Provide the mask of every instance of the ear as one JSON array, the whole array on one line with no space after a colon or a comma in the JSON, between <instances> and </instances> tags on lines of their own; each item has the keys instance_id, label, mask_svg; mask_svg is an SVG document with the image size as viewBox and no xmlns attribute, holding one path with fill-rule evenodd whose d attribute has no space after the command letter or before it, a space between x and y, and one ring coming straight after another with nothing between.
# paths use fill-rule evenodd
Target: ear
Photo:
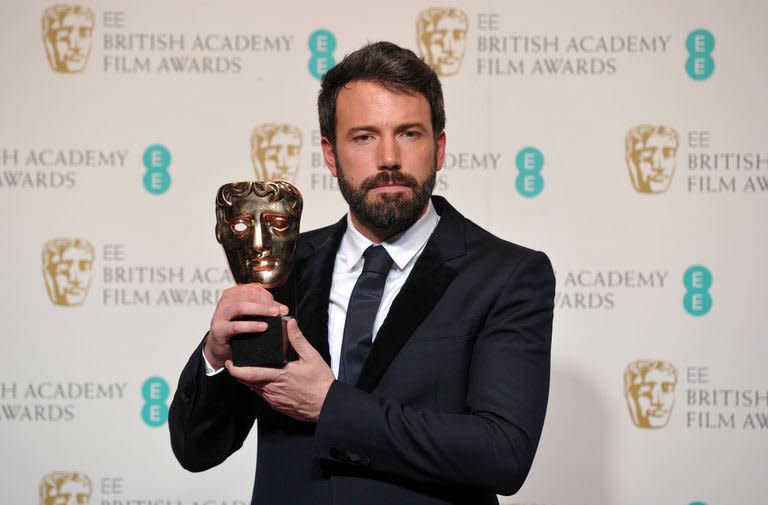
<instances>
[{"instance_id":1,"label":"ear","mask_svg":"<svg viewBox=\"0 0 768 505\"><path fill-rule=\"evenodd\" d=\"M332 143L326 138L322 136L321 142L321 146L324 159L327 166L333 177L337 177L337 171L336 158L333 147Z\"/></svg>"},{"instance_id":2,"label":"ear","mask_svg":"<svg viewBox=\"0 0 768 505\"><path fill-rule=\"evenodd\" d=\"M436 169L437 171L441 170L444 162L445 156L446 138L446 134L444 130L439 134L437 141L436 152Z\"/></svg>"}]
</instances>

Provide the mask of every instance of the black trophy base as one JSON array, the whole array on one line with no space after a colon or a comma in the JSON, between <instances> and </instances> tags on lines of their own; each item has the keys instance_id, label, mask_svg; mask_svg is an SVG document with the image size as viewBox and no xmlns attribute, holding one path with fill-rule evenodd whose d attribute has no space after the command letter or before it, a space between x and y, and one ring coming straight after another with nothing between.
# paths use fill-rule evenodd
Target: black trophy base
<instances>
[{"instance_id":1,"label":"black trophy base","mask_svg":"<svg viewBox=\"0 0 768 505\"><path fill-rule=\"evenodd\" d=\"M288 345L286 327L288 318L276 317L254 317L249 319L268 323L268 328L265 332L240 334L232 338L230 342L233 362L235 366L251 366L281 368L287 363Z\"/></svg>"}]
</instances>

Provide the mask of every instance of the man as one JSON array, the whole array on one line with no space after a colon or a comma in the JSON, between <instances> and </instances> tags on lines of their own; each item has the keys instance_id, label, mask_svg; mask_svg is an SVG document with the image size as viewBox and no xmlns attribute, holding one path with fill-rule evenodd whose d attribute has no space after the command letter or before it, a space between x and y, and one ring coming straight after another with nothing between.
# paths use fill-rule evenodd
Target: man
<instances>
[{"instance_id":1,"label":"man","mask_svg":"<svg viewBox=\"0 0 768 505\"><path fill-rule=\"evenodd\" d=\"M673 129L664 126L646 125L640 125L629 130L626 137L626 160L632 183L636 191L643 193L664 193L669 187L675 170L677 149L679 144L678 135Z\"/></svg>"},{"instance_id":2,"label":"man","mask_svg":"<svg viewBox=\"0 0 768 505\"><path fill-rule=\"evenodd\" d=\"M437 75L411 52L382 41L352 53L324 76L318 102L324 158L350 207L349 215L334 225L300 235L292 281L271 294L254 284L227 289L215 310L209 333L184 368L168 419L176 456L185 467L196 472L218 464L239 447L258 418L258 452L253 504L497 504L496 493L512 494L520 487L530 467L541 432L548 393L554 279L547 256L495 238L463 217L442 198L430 196L437 172L443 163L446 139L442 93ZM288 324L289 339L299 358L280 369L234 367L230 360L229 340L237 333L264 331L264 323L241 320L245 316L285 314L289 311L297 318ZM391 264L367 341L353 336L366 309L346 309L361 303L357 285L379 273L372 258L388 257Z\"/></svg>"},{"instance_id":3,"label":"man","mask_svg":"<svg viewBox=\"0 0 768 505\"><path fill-rule=\"evenodd\" d=\"M675 399L675 391L677 380L677 370L672 364L664 361L653 361L641 360L630 363L625 372L625 395L632 420L637 427L654 429L666 427L670 417Z\"/></svg>"}]
</instances>

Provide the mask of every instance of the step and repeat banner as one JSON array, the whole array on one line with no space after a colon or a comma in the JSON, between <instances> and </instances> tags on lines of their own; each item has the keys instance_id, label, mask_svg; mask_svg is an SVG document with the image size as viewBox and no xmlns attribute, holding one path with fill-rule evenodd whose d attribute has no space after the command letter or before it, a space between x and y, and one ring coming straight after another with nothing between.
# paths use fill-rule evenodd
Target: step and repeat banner
<instances>
[{"instance_id":1,"label":"step and repeat banner","mask_svg":"<svg viewBox=\"0 0 768 505\"><path fill-rule=\"evenodd\" d=\"M182 470L171 453L165 422L180 369L205 332L218 297L233 281L214 233L215 190L225 182L280 177L294 182L305 195L304 231L334 222L346 207L322 160L315 105L321 76L347 53L369 41L389 40L415 50L441 75L446 99L448 152L435 189L472 219L502 238L548 252L556 271L557 287L550 404L540 449L528 480L518 495L500 498L508 505L735 505L768 501L768 309L768 238L768 4L761 1L536 2L532 1L439 2L394 0L382 3L316 2L78 0L63 3L17 0L0 4L5 26L0 33L0 196L3 269L0 370L0 493L2 503L53 505L244 505L249 503L257 449L255 437L221 466L199 475Z\"/></svg>"}]
</instances>

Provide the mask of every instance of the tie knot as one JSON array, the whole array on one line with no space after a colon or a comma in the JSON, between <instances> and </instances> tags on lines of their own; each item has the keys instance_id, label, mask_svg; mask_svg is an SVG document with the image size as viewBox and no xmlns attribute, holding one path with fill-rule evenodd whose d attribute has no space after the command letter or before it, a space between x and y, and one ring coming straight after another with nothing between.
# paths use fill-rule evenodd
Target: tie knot
<instances>
[{"instance_id":1,"label":"tie knot","mask_svg":"<svg viewBox=\"0 0 768 505\"><path fill-rule=\"evenodd\" d=\"M363 255L365 259L363 268L363 272L372 272L384 275L388 273L393 261L383 246L374 246L372 245L366 249Z\"/></svg>"}]
</instances>

